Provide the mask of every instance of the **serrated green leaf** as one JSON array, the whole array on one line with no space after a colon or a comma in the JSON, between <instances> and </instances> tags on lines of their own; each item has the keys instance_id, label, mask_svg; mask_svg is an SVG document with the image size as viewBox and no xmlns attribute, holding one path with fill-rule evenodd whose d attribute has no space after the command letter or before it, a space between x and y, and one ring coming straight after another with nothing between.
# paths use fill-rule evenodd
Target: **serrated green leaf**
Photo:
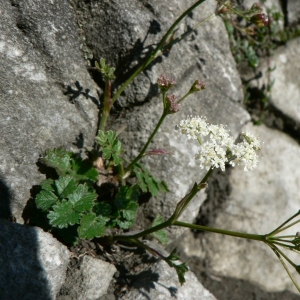
<instances>
[{"instance_id":1,"label":"serrated green leaf","mask_svg":"<svg viewBox=\"0 0 300 300\"><path fill-rule=\"evenodd\" d=\"M124 218L128 221L134 221L135 219L138 207L138 204L135 202L130 202L126 208L127 209L122 210L122 214Z\"/></svg>"},{"instance_id":2,"label":"serrated green leaf","mask_svg":"<svg viewBox=\"0 0 300 300\"><path fill-rule=\"evenodd\" d=\"M165 182L163 181L160 182L153 177L150 172L146 167L141 164L137 163L135 167L134 166L133 171L135 174L137 179L137 183L142 191L145 192L149 191L153 196L157 196L159 191L160 192L164 192L168 191L168 188Z\"/></svg>"},{"instance_id":3,"label":"serrated green leaf","mask_svg":"<svg viewBox=\"0 0 300 300\"><path fill-rule=\"evenodd\" d=\"M61 177L57 180L55 180L54 185L55 183L56 191L57 193L60 198L61 199L65 198L69 195L75 191L77 186L75 181L74 180L71 176L64 176L66 177Z\"/></svg>"},{"instance_id":4,"label":"serrated green leaf","mask_svg":"<svg viewBox=\"0 0 300 300\"><path fill-rule=\"evenodd\" d=\"M106 132L106 134L108 141L111 146L113 146L114 143L116 138L116 133L113 131L110 130Z\"/></svg>"},{"instance_id":5,"label":"serrated green leaf","mask_svg":"<svg viewBox=\"0 0 300 300\"><path fill-rule=\"evenodd\" d=\"M138 185L133 185L129 188L128 189L126 193L126 198L130 199L137 202L140 195L139 189Z\"/></svg>"},{"instance_id":6,"label":"serrated green leaf","mask_svg":"<svg viewBox=\"0 0 300 300\"><path fill-rule=\"evenodd\" d=\"M104 58L101 58L100 60L100 64L102 68L105 68L106 67L106 63Z\"/></svg>"},{"instance_id":7,"label":"serrated green leaf","mask_svg":"<svg viewBox=\"0 0 300 300\"><path fill-rule=\"evenodd\" d=\"M168 243L168 239L167 234L165 230L159 230L153 233L150 235L157 239L160 243L164 245ZM157 215L155 219L153 220L151 228L152 227L154 227L164 222L163 216Z\"/></svg>"},{"instance_id":8,"label":"serrated green leaf","mask_svg":"<svg viewBox=\"0 0 300 300\"><path fill-rule=\"evenodd\" d=\"M92 239L95 237L100 237L104 235L105 233L105 229L106 229L105 225L108 220L109 219L101 216L97 216L93 213L89 213L91 214L86 215L81 218L80 226L78 227L78 231L79 235L81 238Z\"/></svg>"},{"instance_id":9,"label":"serrated green leaf","mask_svg":"<svg viewBox=\"0 0 300 300\"><path fill-rule=\"evenodd\" d=\"M72 154L63 149L59 148L60 149L51 149L47 150L45 155L44 157L40 159L44 164L55 169L59 175L65 175L67 170L70 168L70 155Z\"/></svg>"},{"instance_id":10,"label":"serrated green leaf","mask_svg":"<svg viewBox=\"0 0 300 300\"><path fill-rule=\"evenodd\" d=\"M175 265L174 263L174 267L177 273L180 284L183 285L185 282L186 281L184 275L185 277L185 273L189 270L187 264L185 263L183 263L179 265Z\"/></svg>"},{"instance_id":11,"label":"serrated green leaf","mask_svg":"<svg viewBox=\"0 0 300 300\"><path fill-rule=\"evenodd\" d=\"M96 214L96 215L100 215L105 217L109 217L111 213L112 210L111 205L107 204L109 203L103 202L99 202L94 205L93 210Z\"/></svg>"},{"instance_id":12,"label":"serrated green leaf","mask_svg":"<svg viewBox=\"0 0 300 300\"><path fill-rule=\"evenodd\" d=\"M121 210L127 207L127 206L130 201L131 200L127 198L126 195L128 188L129 187L123 186L122 186L118 192L114 200L114 203L119 210Z\"/></svg>"},{"instance_id":13,"label":"serrated green leaf","mask_svg":"<svg viewBox=\"0 0 300 300\"><path fill-rule=\"evenodd\" d=\"M97 137L95 138L98 143L102 146L106 144L107 142L107 138L105 133L101 130L99 130L98 133Z\"/></svg>"},{"instance_id":14,"label":"serrated green leaf","mask_svg":"<svg viewBox=\"0 0 300 300\"><path fill-rule=\"evenodd\" d=\"M117 224L120 228L125 229L130 229L133 225L134 221L125 221L117 220Z\"/></svg>"},{"instance_id":15,"label":"serrated green leaf","mask_svg":"<svg viewBox=\"0 0 300 300\"><path fill-rule=\"evenodd\" d=\"M109 160L111 158L112 154L111 149L109 148L103 148L102 152L103 150L103 155L104 159Z\"/></svg>"},{"instance_id":16,"label":"serrated green leaf","mask_svg":"<svg viewBox=\"0 0 300 300\"><path fill-rule=\"evenodd\" d=\"M79 184L74 192L68 196L68 198L72 205L74 210L78 212L82 212L86 211L91 210L94 204L94 200L96 199L98 195L96 193L88 191L88 187L84 184Z\"/></svg>"},{"instance_id":17,"label":"serrated green leaf","mask_svg":"<svg viewBox=\"0 0 300 300\"><path fill-rule=\"evenodd\" d=\"M113 153L112 155L113 159L114 165L117 166L121 163L121 159L118 155Z\"/></svg>"},{"instance_id":18,"label":"serrated green leaf","mask_svg":"<svg viewBox=\"0 0 300 300\"><path fill-rule=\"evenodd\" d=\"M166 245L168 243L168 239L167 234L165 230L159 230L157 231L152 233L151 236L152 236L159 241L162 245Z\"/></svg>"},{"instance_id":19,"label":"serrated green leaf","mask_svg":"<svg viewBox=\"0 0 300 300\"><path fill-rule=\"evenodd\" d=\"M57 196L51 191L46 190L42 190L36 197L36 206L40 209L44 211L48 211L58 200Z\"/></svg>"},{"instance_id":20,"label":"serrated green leaf","mask_svg":"<svg viewBox=\"0 0 300 300\"><path fill-rule=\"evenodd\" d=\"M149 176L148 174L144 174L146 183L148 187L150 193L155 197L158 195L158 189L156 181L152 178L154 177Z\"/></svg>"},{"instance_id":21,"label":"serrated green leaf","mask_svg":"<svg viewBox=\"0 0 300 300\"><path fill-rule=\"evenodd\" d=\"M122 146L121 142L117 140L115 140L112 146L113 151L116 153L120 153Z\"/></svg>"},{"instance_id":22,"label":"serrated green leaf","mask_svg":"<svg viewBox=\"0 0 300 300\"><path fill-rule=\"evenodd\" d=\"M64 200L61 202L53 206L53 211L49 212L48 217L49 221L52 226L60 228L65 228L69 226L67 225L74 225L74 224L79 222L80 213L74 211L72 205L69 201Z\"/></svg>"},{"instance_id":23,"label":"serrated green leaf","mask_svg":"<svg viewBox=\"0 0 300 300\"><path fill-rule=\"evenodd\" d=\"M147 186L144 180L143 174L140 172L138 168L134 168L133 170L136 176L138 183L138 184L143 193L147 192Z\"/></svg>"},{"instance_id":24,"label":"serrated green leaf","mask_svg":"<svg viewBox=\"0 0 300 300\"><path fill-rule=\"evenodd\" d=\"M179 259L179 257L177 253L177 249L176 248L174 249L173 250L167 258L167 260L174 261L180 260Z\"/></svg>"},{"instance_id":25,"label":"serrated green leaf","mask_svg":"<svg viewBox=\"0 0 300 300\"><path fill-rule=\"evenodd\" d=\"M93 167L92 163L86 160L82 160L82 158L78 157L72 157L71 160L71 165L73 172L72 177L78 182L88 181L95 182L98 178L98 174L97 170Z\"/></svg>"},{"instance_id":26,"label":"serrated green leaf","mask_svg":"<svg viewBox=\"0 0 300 300\"><path fill-rule=\"evenodd\" d=\"M158 188L159 192L164 193L169 191L169 189L166 183L167 182L162 181L160 182L159 182L157 186L158 186Z\"/></svg>"},{"instance_id":27,"label":"serrated green leaf","mask_svg":"<svg viewBox=\"0 0 300 300\"><path fill-rule=\"evenodd\" d=\"M40 183L40 184L43 190L53 191L55 190L54 187L54 180L50 179L46 179L44 180Z\"/></svg>"}]
</instances>

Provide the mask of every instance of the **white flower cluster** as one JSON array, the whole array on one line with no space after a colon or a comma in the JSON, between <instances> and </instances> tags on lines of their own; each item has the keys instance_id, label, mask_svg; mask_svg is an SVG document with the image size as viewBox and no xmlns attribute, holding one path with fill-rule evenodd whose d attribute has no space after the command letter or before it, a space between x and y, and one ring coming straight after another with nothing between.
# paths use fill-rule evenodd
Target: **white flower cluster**
<instances>
[{"instance_id":1,"label":"white flower cluster","mask_svg":"<svg viewBox=\"0 0 300 300\"><path fill-rule=\"evenodd\" d=\"M182 120L176 128L178 130L182 133L187 135L188 139L197 139L200 144L199 152L195 156L196 161L200 163L200 167L205 169L216 168L220 168L223 172L225 169L225 164L228 163L234 166L240 163L244 165L244 170L247 171L253 170L257 165L258 161L258 157L255 151L260 150L260 142L252 133L242 133L243 142L235 144L232 136L230 136L229 131L222 125L212 125L207 122L205 117L189 117L185 120Z\"/></svg>"}]
</instances>

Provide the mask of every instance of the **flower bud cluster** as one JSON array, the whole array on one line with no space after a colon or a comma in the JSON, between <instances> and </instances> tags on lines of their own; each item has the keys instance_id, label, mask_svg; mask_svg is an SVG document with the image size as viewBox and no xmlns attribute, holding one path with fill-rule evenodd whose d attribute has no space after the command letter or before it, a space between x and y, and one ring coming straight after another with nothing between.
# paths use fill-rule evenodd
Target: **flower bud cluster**
<instances>
[{"instance_id":1,"label":"flower bud cluster","mask_svg":"<svg viewBox=\"0 0 300 300\"><path fill-rule=\"evenodd\" d=\"M162 74L157 80L158 87L163 91L167 91L168 90L175 84L175 80L169 78L168 79L166 75Z\"/></svg>"},{"instance_id":2,"label":"flower bud cluster","mask_svg":"<svg viewBox=\"0 0 300 300\"><path fill-rule=\"evenodd\" d=\"M176 102L177 98L175 95L170 95L166 96L166 101L167 109L168 113L172 114L173 113L177 113L175 112L179 111L179 104Z\"/></svg>"},{"instance_id":3,"label":"flower bud cluster","mask_svg":"<svg viewBox=\"0 0 300 300\"><path fill-rule=\"evenodd\" d=\"M250 22L251 22L257 26L259 27L263 27L268 25L269 23L269 19L267 15L263 13L259 13L254 15L250 18Z\"/></svg>"},{"instance_id":4,"label":"flower bud cluster","mask_svg":"<svg viewBox=\"0 0 300 300\"><path fill-rule=\"evenodd\" d=\"M201 169L220 168L223 172L225 169L225 164L228 163L234 166L240 163L244 165L244 170L247 171L253 170L257 165L258 161L258 157L255 151L260 150L260 142L252 133L242 133L243 142L235 144L233 138L225 127L224 125L213 125L208 123L205 117L189 117L185 120L182 120L176 128L178 130L183 134L187 135L188 139L197 139L200 145L198 152L195 156L196 161L200 164Z\"/></svg>"}]
</instances>

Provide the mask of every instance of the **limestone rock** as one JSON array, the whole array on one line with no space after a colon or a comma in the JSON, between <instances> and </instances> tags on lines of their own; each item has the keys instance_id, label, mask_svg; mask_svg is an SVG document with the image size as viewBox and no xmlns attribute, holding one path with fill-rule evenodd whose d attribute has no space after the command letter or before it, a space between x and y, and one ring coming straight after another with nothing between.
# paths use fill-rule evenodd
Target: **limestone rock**
<instances>
[{"instance_id":1,"label":"limestone rock","mask_svg":"<svg viewBox=\"0 0 300 300\"><path fill-rule=\"evenodd\" d=\"M70 7L66 1L10 1L0 0L0 8L2 15L0 45L1 76L0 109L0 182L6 191L0 205L0 216L6 218L11 214L15 216L18 222L22 223L22 212L30 196L30 189L45 177L39 173L36 164L40 155L47 149L53 147L63 147L77 149L76 146L92 145L98 119L96 84L91 80L81 57L74 16Z\"/></svg>"},{"instance_id":2,"label":"limestone rock","mask_svg":"<svg viewBox=\"0 0 300 300\"><path fill-rule=\"evenodd\" d=\"M42 229L19 224L15 224L2 219L0 219L0 263L1 267L0 278L0 299L21 299L28 300L35 299L40 300L45 299L54 300L57 293L64 282L70 254L66 247L60 243L48 233L45 233Z\"/></svg>"},{"instance_id":3,"label":"limestone rock","mask_svg":"<svg viewBox=\"0 0 300 300\"><path fill-rule=\"evenodd\" d=\"M262 125L256 127L248 125L243 129L258 135L263 142L260 156L261 156L258 168L250 172L244 172L242 167L233 168L230 178L230 182L232 186L232 192L227 201L223 211L219 212L213 224L209 224L213 227L242 232L258 234L266 234L275 229L299 210L299 184L300 172L298 167L300 163L300 151L299 146L293 139L278 131L269 129ZM182 243L186 253L190 256L194 255L206 259L214 274L247 280L255 283L272 292L288 289L295 292L295 288L280 262L270 248L263 243L210 233L205 235L201 241L194 241L194 246L186 241ZM299 255L287 250L286 254L296 262ZM295 234L298 230L296 225L290 230L283 234ZM296 279L300 276L291 270Z\"/></svg>"}]
</instances>

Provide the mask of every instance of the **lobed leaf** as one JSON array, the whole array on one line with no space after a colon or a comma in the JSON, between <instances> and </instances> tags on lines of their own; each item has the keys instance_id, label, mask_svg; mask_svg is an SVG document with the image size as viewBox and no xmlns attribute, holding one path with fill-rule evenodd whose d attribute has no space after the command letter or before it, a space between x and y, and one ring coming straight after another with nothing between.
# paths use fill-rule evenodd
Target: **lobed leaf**
<instances>
[{"instance_id":1,"label":"lobed leaf","mask_svg":"<svg viewBox=\"0 0 300 300\"><path fill-rule=\"evenodd\" d=\"M97 216L93 213L91 213L86 215L81 218L80 226L78 227L78 231L79 235L81 238L92 239L95 237L100 237L104 235L106 229L105 225L108 220L109 219L101 216Z\"/></svg>"},{"instance_id":2,"label":"lobed leaf","mask_svg":"<svg viewBox=\"0 0 300 300\"><path fill-rule=\"evenodd\" d=\"M41 190L39 194L36 197L35 201L38 208L44 211L48 211L53 205L57 203L58 199L56 195L51 191L47 190Z\"/></svg>"},{"instance_id":3,"label":"lobed leaf","mask_svg":"<svg viewBox=\"0 0 300 300\"><path fill-rule=\"evenodd\" d=\"M79 184L74 192L68 196L68 198L74 210L78 212L82 212L91 210L94 204L94 200L96 199L98 195L94 192L90 192L87 187L86 184Z\"/></svg>"},{"instance_id":4,"label":"lobed leaf","mask_svg":"<svg viewBox=\"0 0 300 300\"><path fill-rule=\"evenodd\" d=\"M93 167L92 163L86 160L81 160L83 159L79 157L75 157L74 154L71 158L72 177L78 182L87 181L91 181L93 184L98 178L98 174L97 170Z\"/></svg>"},{"instance_id":5,"label":"lobed leaf","mask_svg":"<svg viewBox=\"0 0 300 300\"><path fill-rule=\"evenodd\" d=\"M50 179L47 179L43 180L40 184L43 190L52 191L54 192L55 191L54 186L54 180Z\"/></svg>"},{"instance_id":6,"label":"lobed leaf","mask_svg":"<svg viewBox=\"0 0 300 300\"><path fill-rule=\"evenodd\" d=\"M59 175L65 175L67 170L70 168L70 157L71 153L66 151L66 150L60 148L56 149L51 149L47 150L45 156L39 160L43 163L48 166L54 168Z\"/></svg>"},{"instance_id":7,"label":"lobed leaf","mask_svg":"<svg viewBox=\"0 0 300 300\"><path fill-rule=\"evenodd\" d=\"M152 233L151 236L152 236L158 240L161 244L166 245L168 243L168 239L167 234L165 230L159 230L157 231ZM155 219L153 220L151 228L152 227L154 227L164 222L163 216L157 215Z\"/></svg>"},{"instance_id":8,"label":"lobed leaf","mask_svg":"<svg viewBox=\"0 0 300 300\"><path fill-rule=\"evenodd\" d=\"M54 183L55 185L57 194L61 200L62 199L65 198L76 190L77 186L75 181L74 180L71 176L66 176L64 177L60 177L57 181L56 179Z\"/></svg>"},{"instance_id":9,"label":"lobed leaf","mask_svg":"<svg viewBox=\"0 0 300 300\"><path fill-rule=\"evenodd\" d=\"M79 212L74 211L71 202L64 200L61 202L53 206L53 211L50 211L48 215L49 222L52 226L60 228L65 228L69 226L67 225L73 225L79 222L80 214Z\"/></svg>"},{"instance_id":10,"label":"lobed leaf","mask_svg":"<svg viewBox=\"0 0 300 300\"><path fill-rule=\"evenodd\" d=\"M112 210L111 205L107 204L109 203L103 202L99 202L94 205L93 210L96 214L96 215L100 215L105 217L109 217L111 213Z\"/></svg>"}]
</instances>

